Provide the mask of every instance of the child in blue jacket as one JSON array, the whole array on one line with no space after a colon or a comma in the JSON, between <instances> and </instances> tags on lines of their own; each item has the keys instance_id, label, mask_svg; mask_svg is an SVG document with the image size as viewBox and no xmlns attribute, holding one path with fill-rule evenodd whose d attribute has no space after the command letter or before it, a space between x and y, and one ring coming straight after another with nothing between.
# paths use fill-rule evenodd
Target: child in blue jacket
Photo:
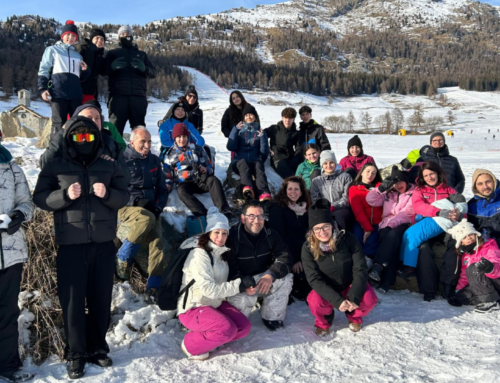
<instances>
[{"instance_id":1,"label":"child in blue jacket","mask_svg":"<svg viewBox=\"0 0 500 383\"><path fill-rule=\"evenodd\" d=\"M173 112L170 118L169 118L160 125L159 130L159 134L161 142L162 149L167 149L173 146L174 144L173 130L175 125L179 123L183 123L187 128L190 134L189 137L189 143L191 143L203 147L205 146L205 141L193 124L187 121L186 106L182 101L176 102L173 107Z\"/></svg>"}]
</instances>

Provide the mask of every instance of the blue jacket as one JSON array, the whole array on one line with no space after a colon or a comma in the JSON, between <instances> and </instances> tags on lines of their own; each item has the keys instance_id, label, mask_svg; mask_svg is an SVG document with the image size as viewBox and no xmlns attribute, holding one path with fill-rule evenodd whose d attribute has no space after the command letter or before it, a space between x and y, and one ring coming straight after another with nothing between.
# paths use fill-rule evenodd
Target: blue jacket
<instances>
[{"instance_id":1,"label":"blue jacket","mask_svg":"<svg viewBox=\"0 0 500 383\"><path fill-rule=\"evenodd\" d=\"M188 129L191 134L188 142L199 146L204 147L205 143L204 139L193 125L185 119L182 121L177 120L172 116L167 120L160 125L159 130L159 134L161 142L163 148L171 148L174 144L174 140L172 136L174 126L178 123L184 123Z\"/></svg>"},{"instance_id":2,"label":"blue jacket","mask_svg":"<svg viewBox=\"0 0 500 383\"><path fill-rule=\"evenodd\" d=\"M236 152L233 161L237 161L244 158L249 163L261 160L265 162L270 153L267 135L263 131L259 137L260 125L257 121L253 123L245 123L243 127L240 130L236 125L232 130L229 136L227 147L229 151Z\"/></svg>"},{"instance_id":3,"label":"blue jacket","mask_svg":"<svg viewBox=\"0 0 500 383\"><path fill-rule=\"evenodd\" d=\"M83 60L82 56L78 53L75 46L66 44L59 40L55 45L46 48L42 57L39 68L38 77L38 89L41 93L46 90L48 90L52 98L58 98L70 100L82 100L83 96L82 88L80 82L85 80L89 77L91 72L90 68L82 72L80 64Z\"/></svg>"},{"instance_id":4,"label":"blue jacket","mask_svg":"<svg viewBox=\"0 0 500 383\"><path fill-rule=\"evenodd\" d=\"M481 234L488 238L494 238L498 242L500 238L500 182L496 179L496 184L497 186L494 192L490 195L489 199L475 193L475 195L468 203L468 211L467 215L468 219Z\"/></svg>"}]
</instances>

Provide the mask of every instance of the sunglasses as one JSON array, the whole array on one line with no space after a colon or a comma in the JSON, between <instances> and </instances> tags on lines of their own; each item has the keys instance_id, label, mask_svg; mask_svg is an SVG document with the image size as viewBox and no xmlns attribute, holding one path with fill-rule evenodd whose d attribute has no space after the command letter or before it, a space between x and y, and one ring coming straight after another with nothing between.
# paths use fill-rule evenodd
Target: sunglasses
<instances>
[{"instance_id":1,"label":"sunglasses","mask_svg":"<svg viewBox=\"0 0 500 383\"><path fill-rule=\"evenodd\" d=\"M94 134L87 133L85 134L73 134L73 141L79 143L84 142L82 141L88 142L92 142L96 139L95 138Z\"/></svg>"}]
</instances>

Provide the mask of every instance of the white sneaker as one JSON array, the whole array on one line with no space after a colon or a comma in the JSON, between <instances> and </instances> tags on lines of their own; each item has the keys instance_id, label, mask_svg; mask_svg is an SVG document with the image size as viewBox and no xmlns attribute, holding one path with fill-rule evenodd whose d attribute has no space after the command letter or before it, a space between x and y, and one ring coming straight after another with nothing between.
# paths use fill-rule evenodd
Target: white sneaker
<instances>
[{"instance_id":1,"label":"white sneaker","mask_svg":"<svg viewBox=\"0 0 500 383\"><path fill-rule=\"evenodd\" d=\"M497 302L495 300L494 302L478 303L480 304L476 305L474 311L477 313L485 314L486 313L493 311L499 310L500 308Z\"/></svg>"},{"instance_id":2,"label":"white sneaker","mask_svg":"<svg viewBox=\"0 0 500 383\"><path fill-rule=\"evenodd\" d=\"M200 361L207 360L209 357L209 352L203 354L197 355L192 355L189 353L185 347L184 341L183 339L181 346L182 351L185 353L189 360L195 360Z\"/></svg>"}]
</instances>

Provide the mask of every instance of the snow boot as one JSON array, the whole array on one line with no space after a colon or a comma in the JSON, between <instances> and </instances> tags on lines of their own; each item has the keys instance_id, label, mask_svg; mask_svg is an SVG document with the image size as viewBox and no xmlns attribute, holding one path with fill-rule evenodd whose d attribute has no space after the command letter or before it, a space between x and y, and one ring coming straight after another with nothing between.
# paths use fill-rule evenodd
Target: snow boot
<instances>
[{"instance_id":1,"label":"snow boot","mask_svg":"<svg viewBox=\"0 0 500 383\"><path fill-rule=\"evenodd\" d=\"M412 277L416 276L416 273L415 268L409 266L403 265L402 267L397 270L397 276L398 276L404 279L409 279L407 278Z\"/></svg>"},{"instance_id":2,"label":"snow boot","mask_svg":"<svg viewBox=\"0 0 500 383\"><path fill-rule=\"evenodd\" d=\"M97 365L104 368L107 367L111 367L113 364L112 360L108 355L101 353L97 353L93 355L88 357L87 361L90 363Z\"/></svg>"},{"instance_id":3,"label":"snow boot","mask_svg":"<svg viewBox=\"0 0 500 383\"><path fill-rule=\"evenodd\" d=\"M132 260L137 254L140 248L140 244L136 244L132 243L125 239L117 253L117 259L116 272L118 277L122 280L128 280L130 277L130 271L132 264Z\"/></svg>"},{"instance_id":4,"label":"snow boot","mask_svg":"<svg viewBox=\"0 0 500 383\"><path fill-rule=\"evenodd\" d=\"M487 302L479 303L479 304L475 306L474 312L483 314L494 311L499 310L500 308L497 302L495 301L493 302Z\"/></svg>"},{"instance_id":5,"label":"snow boot","mask_svg":"<svg viewBox=\"0 0 500 383\"><path fill-rule=\"evenodd\" d=\"M185 353L189 360L203 361L208 359L209 357L209 352L198 355L193 355L189 353L185 347L184 340L183 340L181 344L181 348L184 353Z\"/></svg>"},{"instance_id":6,"label":"snow boot","mask_svg":"<svg viewBox=\"0 0 500 383\"><path fill-rule=\"evenodd\" d=\"M374 264L372 269L369 274L369 278L377 282L380 282L381 279L381 275L383 270L383 266L379 264Z\"/></svg>"},{"instance_id":7,"label":"snow boot","mask_svg":"<svg viewBox=\"0 0 500 383\"><path fill-rule=\"evenodd\" d=\"M435 300L435 293L424 293L423 301L424 300L426 302L431 302Z\"/></svg>"},{"instance_id":8,"label":"snow boot","mask_svg":"<svg viewBox=\"0 0 500 383\"><path fill-rule=\"evenodd\" d=\"M259 196L259 201L262 202L267 201L271 201L272 199L272 198L271 194L267 193L262 193L260 197Z\"/></svg>"},{"instance_id":9,"label":"snow boot","mask_svg":"<svg viewBox=\"0 0 500 383\"><path fill-rule=\"evenodd\" d=\"M85 372L85 365L86 361L85 358L79 358L68 361L66 366L67 370L68 376L71 379L78 379L84 376Z\"/></svg>"},{"instance_id":10,"label":"snow boot","mask_svg":"<svg viewBox=\"0 0 500 383\"><path fill-rule=\"evenodd\" d=\"M455 289L449 284L442 284L443 290L443 296L447 301L449 304L455 307L461 307L462 303L457 299L455 293Z\"/></svg>"},{"instance_id":11,"label":"snow boot","mask_svg":"<svg viewBox=\"0 0 500 383\"><path fill-rule=\"evenodd\" d=\"M262 320L262 321L267 328L272 331L278 330L279 329L284 328L284 326L283 321L278 321L280 320L275 321L271 321L263 319Z\"/></svg>"},{"instance_id":12,"label":"snow boot","mask_svg":"<svg viewBox=\"0 0 500 383\"><path fill-rule=\"evenodd\" d=\"M353 332L358 332L360 331L362 327L362 323L359 323L349 322L349 329Z\"/></svg>"},{"instance_id":13,"label":"snow boot","mask_svg":"<svg viewBox=\"0 0 500 383\"><path fill-rule=\"evenodd\" d=\"M324 329L320 328L316 326L315 327L315 332L318 337L324 337L330 334L330 328Z\"/></svg>"}]
</instances>

